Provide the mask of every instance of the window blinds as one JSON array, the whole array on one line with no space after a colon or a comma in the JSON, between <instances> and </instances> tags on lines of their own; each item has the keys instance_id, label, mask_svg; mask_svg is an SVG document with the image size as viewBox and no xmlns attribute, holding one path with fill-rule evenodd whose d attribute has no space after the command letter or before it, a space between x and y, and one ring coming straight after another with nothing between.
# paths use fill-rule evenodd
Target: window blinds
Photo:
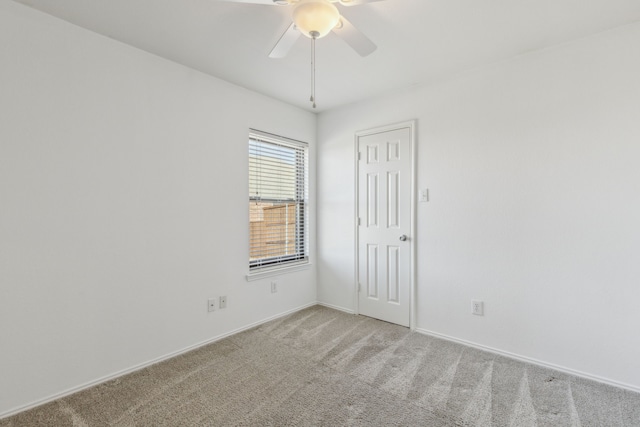
<instances>
[{"instance_id":1,"label":"window blinds","mask_svg":"<svg viewBox=\"0 0 640 427\"><path fill-rule=\"evenodd\" d=\"M308 166L308 149L307 144L252 130L249 137L249 207L250 229L250 271L281 266L285 264L304 262L308 260L306 223Z\"/></svg>"}]
</instances>

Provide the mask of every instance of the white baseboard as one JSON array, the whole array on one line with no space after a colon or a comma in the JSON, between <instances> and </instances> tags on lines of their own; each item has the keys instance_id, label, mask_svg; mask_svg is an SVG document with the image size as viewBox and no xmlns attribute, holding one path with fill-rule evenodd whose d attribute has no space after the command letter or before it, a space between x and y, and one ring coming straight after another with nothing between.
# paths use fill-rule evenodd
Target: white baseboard
<instances>
[{"instance_id":1,"label":"white baseboard","mask_svg":"<svg viewBox=\"0 0 640 427\"><path fill-rule=\"evenodd\" d=\"M349 314L355 314L355 311L351 309L348 309L343 307L330 304L322 302L317 302L317 305L325 306L326 307L340 311L345 312Z\"/></svg>"},{"instance_id":2,"label":"white baseboard","mask_svg":"<svg viewBox=\"0 0 640 427\"><path fill-rule=\"evenodd\" d=\"M19 407L10 410L0 414L0 419L2 419L62 398L86 389L117 378L196 349L276 319L296 312L315 305L320 305L354 315L354 310L322 302L312 302L244 326L193 345L151 360L83 384L49 396ZM612 380L527 357L501 350L420 328L415 328L416 332L486 351L520 361L552 369L557 371L640 393L640 387Z\"/></svg>"},{"instance_id":3,"label":"white baseboard","mask_svg":"<svg viewBox=\"0 0 640 427\"><path fill-rule=\"evenodd\" d=\"M188 352L252 328L276 319L318 304L315 301L261 320L201 342L137 365L97 379L63 391L10 410L0 414L0 419L6 418L19 413L68 396L86 389L145 368Z\"/></svg>"},{"instance_id":4,"label":"white baseboard","mask_svg":"<svg viewBox=\"0 0 640 427\"><path fill-rule=\"evenodd\" d=\"M546 362L509 352L457 338L420 328L416 328L415 331L422 334L442 339L496 354L513 359L551 369L571 375L583 378L640 393L640 387L620 382L594 375L572 369Z\"/></svg>"}]
</instances>

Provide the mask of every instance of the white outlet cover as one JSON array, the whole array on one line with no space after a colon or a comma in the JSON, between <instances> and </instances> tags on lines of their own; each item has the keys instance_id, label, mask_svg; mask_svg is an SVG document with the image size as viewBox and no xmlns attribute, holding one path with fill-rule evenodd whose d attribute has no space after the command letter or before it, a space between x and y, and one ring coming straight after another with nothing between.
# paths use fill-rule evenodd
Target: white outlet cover
<instances>
[{"instance_id":1,"label":"white outlet cover","mask_svg":"<svg viewBox=\"0 0 640 427\"><path fill-rule=\"evenodd\" d=\"M216 307L216 298L211 298L209 299L208 300L208 312L212 312L215 311Z\"/></svg>"},{"instance_id":2,"label":"white outlet cover","mask_svg":"<svg viewBox=\"0 0 640 427\"><path fill-rule=\"evenodd\" d=\"M477 300L472 300L472 314L482 316L484 315L484 306L483 301Z\"/></svg>"}]
</instances>

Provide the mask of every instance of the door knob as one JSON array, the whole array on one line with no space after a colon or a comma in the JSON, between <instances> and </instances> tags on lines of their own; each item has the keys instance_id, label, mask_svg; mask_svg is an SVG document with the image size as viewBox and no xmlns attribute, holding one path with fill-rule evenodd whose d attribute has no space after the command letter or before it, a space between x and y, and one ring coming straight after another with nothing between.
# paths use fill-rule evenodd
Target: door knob
<instances>
[{"instance_id":1,"label":"door knob","mask_svg":"<svg viewBox=\"0 0 640 427\"><path fill-rule=\"evenodd\" d=\"M401 235L399 239L401 241L405 241L407 240L407 236L405 235Z\"/></svg>"}]
</instances>

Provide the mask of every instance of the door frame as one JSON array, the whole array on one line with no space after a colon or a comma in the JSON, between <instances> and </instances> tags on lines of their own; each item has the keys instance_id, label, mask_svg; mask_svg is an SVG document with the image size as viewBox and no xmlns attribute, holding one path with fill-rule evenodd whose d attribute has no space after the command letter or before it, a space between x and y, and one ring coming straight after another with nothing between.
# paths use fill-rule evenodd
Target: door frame
<instances>
[{"instance_id":1,"label":"door frame","mask_svg":"<svg viewBox=\"0 0 640 427\"><path fill-rule=\"evenodd\" d=\"M410 128L410 139L411 165L410 180L411 184L410 193L410 266L410 290L409 294L410 320L410 330L416 330L416 311L415 307L416 301L416 276L415 272L416 264L416 176L416 119L407 121L373 128L356 132L354 139L355 183L354 226L355 232L354 236L355 246L354 250L355 260L354 282L355 308L355 315L360 314L359 293L359 226L358 222L359 214L359 168L360 164L359 153L359 141L361 137L407 128Z\"/></svg>"}]
</instances>

